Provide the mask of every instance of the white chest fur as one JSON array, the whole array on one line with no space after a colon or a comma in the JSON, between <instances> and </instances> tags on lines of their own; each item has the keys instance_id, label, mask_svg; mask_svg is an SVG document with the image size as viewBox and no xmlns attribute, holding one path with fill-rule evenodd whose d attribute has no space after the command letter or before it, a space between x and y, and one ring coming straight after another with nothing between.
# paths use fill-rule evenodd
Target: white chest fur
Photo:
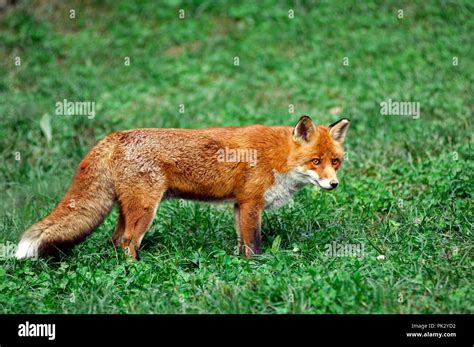
<instances>
[{"instance_id":1,"label":"white chest fur","mask_svg":"<svg viewBox=\"0 0 474 347\"><path fill-rule=\"evenodd\" d=\"M311 182L306 173L304 173L298 169L284 173L279 173L274 170L274 174L275 180L274 184L267 189L264 195L265 203L265 208L278 208L284 206L291 198L294 193L303 186Z\"/></svg>"}]
</instances>

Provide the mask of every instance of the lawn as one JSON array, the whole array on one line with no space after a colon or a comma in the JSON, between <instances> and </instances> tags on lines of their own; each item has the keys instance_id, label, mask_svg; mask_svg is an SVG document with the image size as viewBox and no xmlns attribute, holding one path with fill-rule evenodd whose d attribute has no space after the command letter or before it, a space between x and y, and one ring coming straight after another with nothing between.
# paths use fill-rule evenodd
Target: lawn
<instances>
[{"instance_id":1,"label":"lawn","mask_svg":"<svg viewBox=\"0 0 474 347\"><path fill-rule=\"evenodd\" d=\"M474 6L471 1L306 1L262 1L245 3L225 1L55 1L24 1L0 13L0 241L0 313L474 313L473 258L473 179ZM292 125L305 113L321 124L330 124L345 116L353 121L346 137L347 158L339 174L340 188L330 192L308 187L299 192L290 204L278 210L265 210L262 227L263 254L250 260L237 256L232 206L173 200L163 202L143 242L140 261L131 261L112 246L110 239L118 214L116 207L89 239L58 259L16 261L11 255L21 232L50 211L66 191L77 164L95 142L112 131L143 127L201 127L255 124ZM56 114L56 103L64 100L96 102L95 116ZM381 114L381 103L388 100L419 103L419 116ZM358 256L329 256L326 247L333 245L357 245L363 252Z\"/></svg>"}]
</instances>

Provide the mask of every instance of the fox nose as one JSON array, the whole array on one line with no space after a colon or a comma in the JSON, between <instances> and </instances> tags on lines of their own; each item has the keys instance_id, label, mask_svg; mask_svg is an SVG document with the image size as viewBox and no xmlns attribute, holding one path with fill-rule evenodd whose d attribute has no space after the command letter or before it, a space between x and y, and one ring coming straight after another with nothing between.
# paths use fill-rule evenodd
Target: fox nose
<instances>
[{"instance_id":1,"label":"fox nose","mask_svg":"<svg viewBox=\"0 0 474 347\"><path fill-rule=\"evenodd\" d=\"M338 181L334 180L330 181L330 184L333 189L337 187L338 185Z\"/></svg>"}]
</instances>

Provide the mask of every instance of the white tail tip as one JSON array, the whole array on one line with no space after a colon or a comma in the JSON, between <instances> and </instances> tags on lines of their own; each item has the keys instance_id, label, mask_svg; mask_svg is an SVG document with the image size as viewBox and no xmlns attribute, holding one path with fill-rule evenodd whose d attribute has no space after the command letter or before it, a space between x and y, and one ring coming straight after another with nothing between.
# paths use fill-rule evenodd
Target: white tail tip
<instances>
[{"instance_id":1,"label":"white tail tip","mask_svg":"<svg viewBox=\"0 0 474 347\"><path fill-rule=\"evenodd\" d=\"M27 239L22 238L19 243L16 250L15 257L18 259L33 258L37 258L38 256L38 251L40 243L40 242L39 238L25 238Z\"/></svg>"}]
</instances>

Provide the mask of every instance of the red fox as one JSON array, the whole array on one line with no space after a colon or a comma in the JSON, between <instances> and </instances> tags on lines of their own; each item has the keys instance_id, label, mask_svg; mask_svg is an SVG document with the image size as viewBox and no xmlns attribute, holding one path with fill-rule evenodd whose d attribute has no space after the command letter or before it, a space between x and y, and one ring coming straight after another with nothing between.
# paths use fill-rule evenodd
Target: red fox
<instances>
[{"instance_id":1,"label":"red fox","mask_svg":"<svg viewBox=\"0 0 474 347\"><path fill-rule=\"evenodd\" d=\"M30 227L21 237L16 254L17 259L42 256L68 245L76 243L90 234L104 219L116 200L119 207L119 218L111 239L115 246L121 246L126 253L137 259L141 242L153 219L160 201L169 198L179 198L206 201L230 201L234 203L234 213L239 252L248 257L261 254L261 217L262 209L283 206L301 186L312 184L328 190L338 187L337 172L341 165L344 157L343 143L350 121L344 118L329 126L316 126L309 116L302 116L295 127L253 125L247 126L198 129L137 129L111 133L93 147L79 165L70 187L58 205L45 217Z\"/></svg>"}]
</instances>

